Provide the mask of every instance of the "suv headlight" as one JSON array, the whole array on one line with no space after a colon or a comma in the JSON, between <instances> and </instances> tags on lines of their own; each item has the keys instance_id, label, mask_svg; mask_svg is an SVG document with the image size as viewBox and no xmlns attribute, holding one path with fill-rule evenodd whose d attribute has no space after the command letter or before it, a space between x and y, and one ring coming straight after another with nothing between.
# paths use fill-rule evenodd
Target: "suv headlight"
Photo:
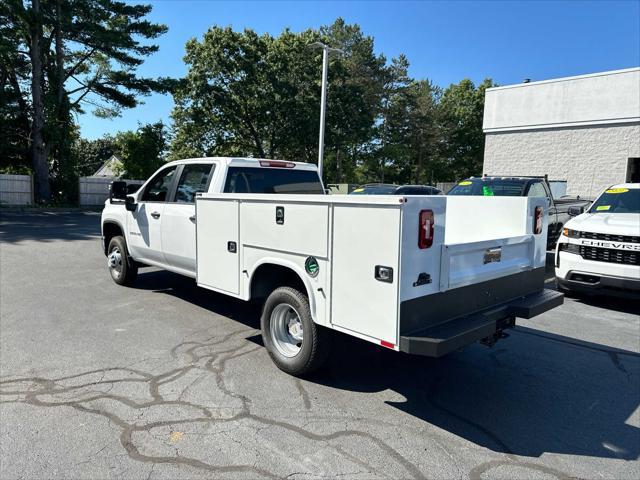
<instances>
[{"instance_id":1,"label":"suv headlight","mask_svg":"<svg viewBox=\"0 0 640 480\"><path fill-rule=\"evenodd\" d=\"M576 230L573 230L568 228L564 228L563 231L563 235L570 238L580 238L581 234L581 232Z\"/></svg>"}]
</instances>

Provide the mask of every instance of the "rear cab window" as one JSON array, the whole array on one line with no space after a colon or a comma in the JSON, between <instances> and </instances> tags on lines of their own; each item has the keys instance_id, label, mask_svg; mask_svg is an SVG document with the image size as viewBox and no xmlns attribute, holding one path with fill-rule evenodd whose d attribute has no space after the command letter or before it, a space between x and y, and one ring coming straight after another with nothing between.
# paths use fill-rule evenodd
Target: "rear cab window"
<instances>
[{"instance_id":1,"label":"rear cab window","mask_svg":"<svg viewBox=\"0 0 640 480\"><path fill-rule=\"evenodd\" d=\"M243 167L236 167L230 166L228 170L224 188L224 193L253 193L276 194L325 194L317 172L313 170L297 170L290 168Z\"/></svg>"},{"instance_id":2,"label":"rear cab window","mask_svg":"<svg viewBox=\"0 0 640 480\"><path fill-rule=\"evenodd\" d=\"M447 195L487 196L523 196L524 189L527 184L523 181L511 179L471 179L460 182L449 191Z\"/></svg>"}]
</instances>

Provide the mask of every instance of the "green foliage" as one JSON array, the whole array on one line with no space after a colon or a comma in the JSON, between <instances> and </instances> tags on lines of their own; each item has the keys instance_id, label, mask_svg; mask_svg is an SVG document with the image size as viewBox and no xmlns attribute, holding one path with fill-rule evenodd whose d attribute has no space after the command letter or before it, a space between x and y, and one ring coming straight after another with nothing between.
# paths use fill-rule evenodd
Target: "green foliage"
<instances>
[{"instance_id":1,"label":"green foliage","mask_svg":"<svg viewBox=\"0 0 640 480\"><path fill-rule=\"evenodd\" d=\"M208 155L252 156L313 162L317 160L322 51L310 45L320 41L344 52L330 57L325 144L325 180L329 182L366 182L429 183L452 180L481 172L484 143L482 124L484 90L494 84L488 79L477 87L468 79L443 90L426 80L415 80L408 76L409 61L402 55L390 60L375 52L373 38L365 35L358 26L338 18L333 24L297 33L286 29L279 36L212 26L200 39L191 39L186 46L187 75L178 82L164 78L144 78L136 72L146 57L158 49L151 41L166 32L166 27L147 21L151 6L111 0L5 0L0 3L0 170L34 171L37 195L47 200L49 181L59 202L76 200L77 177L91 174L114 153L123 161L123 176L144 179L168 158L172 159ZM76 115L89 111L100 117L116 117L123 109L135 107L151 92L174 92L173 124L170 147L167 129L163 123L143 125L137 129L92 141L81 139L75 122Z\"/></svg>"},{"instance_id":2,"label":"green foliage","mask_svg":"<svg viewBox=\"0 0 640 480\"><path fill-rule=\"evenodd\" d=\"M3 136L0 140L0 155L12 164L32 164L35 172L36 193L40 200L49 200L49 176L53 181L54 192L62 192L65 202L75 198L76 173L83 168L74 164L74 144L77 134L73 116L90 108L97 116L108 117L118 116L123 108L132 108L140 104L143 97L154 91L167 92L174 84L166 78L145 78L138 75L137 70L147 56L157 51L157 46L147 42L166 32L166 26L148 22L147 18L152 6L108 0L4 0L0 5L0 127Z\"/></svg>"},{"instance_id":3,"label":"green foliage","mask_svg":"<svg viewBox=\"0 0 640 480\"><path fill-rule=\"evenodd\" d=\"M354 164L362 154L362 146L369 141L374 126L384 79L388 74L383 57L377 57L373 51L373 40L363 35L358 26L349 26L339 19L331 26L317 31L309 30L299 33L286 30L279 36L259 35L251 30L236 32L229 28L212 27L200 41L193 39L187 43L185 61L190 69L174 94L176 105L172 116L174 121L174 140L171 147L171 158L199 155L234 155L314 161L317 156L317 146L322 52L310 45L319 40L344 51L344 56L332 58L330 68L330 90L325 143L329 168L333 159L344 158L345 164Z\"/></svg>"},{"instance_id":4,"label":"green foliage","mask_svg":"<svg viewBox=\"0 0 640 480\"><path fill-rule=\"evenodd\" d=\"M135 131L130 131L122 132L116 135L115 140L116 155L122 161L122 171L117 173L121 176L130 179L138 179L143 180L147 178L159 168L165 161L165 152L167 148L167 135L166 128L162 122L156 122L158 123L142 125Z\"/></svg>"},{"instance_id":5,"label":"green foliage","mask_svg":"<svg viewBox=\"0 0 640 480\"><path fill-rule=\"evenodd\" d=\"M401 183L432 183L480 173L484 143L482 124L484 90L493 84L488 79L477 88L468 79L443 91L427 80L417 81L408 77L409 61L402 55L388 62L384 56L375 54L373 39L364 35L358 25L349 25L339 18L332 25L296 33L286 30L276 37L247 30L237 32L230 28L211 27L200 40L194 39L187 42L185 60L189 70L174 93L173 138L169 155L172 159L208 155L252 156L316 162L320 104L321 51L310 46L318 41L343 50L344 55L334 55L330 60L325 143L325 180L332 182L391 181Z\"/></svg>"},{"instance_id":6,"label":"green foliage","mask_svg":"<svg viewBox=\"0 0 640 480\"><path fill-rule=\"evenodd\" d=\"M485 79L477 88L470 79L465 79L457 84L452 84L444 91L440 105L442 120L443 135L442 150L443 161L450 174L450 179L458 179L481 173L484 153L484 134L482 129L485 89L496 86L491 79Z\"/></svg>"},{"instance_id":7,"label":"green foliage","mask_svg":"<svg viewBox=\"0 0 640 480\"><path fill-rule=\"evenodd\" d=\"M72 147L73 163L76 169L76 175L79 177L92 175L109 159L114 155L118 153L118 149L115 138L109 134L94 140L89 140L81 138L77 138L74 142Z\"/></svg>"}]
</instances>

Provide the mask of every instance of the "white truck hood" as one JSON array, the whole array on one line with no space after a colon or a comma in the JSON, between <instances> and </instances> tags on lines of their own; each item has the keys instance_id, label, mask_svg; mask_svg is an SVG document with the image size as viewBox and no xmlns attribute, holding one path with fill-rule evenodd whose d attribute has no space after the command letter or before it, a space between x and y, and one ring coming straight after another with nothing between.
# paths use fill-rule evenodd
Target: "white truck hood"
<instances>
[{"instance_id":1,"label":"white truck hood","mask_svg":"<svg viewBox=\"0 0 640 480\"><path fill-rule=\"evenodd\" d=\"M636 213L584 213L572 219L564 225L565 227L574 230L598 233L631 236L640 236L640 214Z\"/></svg>"}]
</instances>

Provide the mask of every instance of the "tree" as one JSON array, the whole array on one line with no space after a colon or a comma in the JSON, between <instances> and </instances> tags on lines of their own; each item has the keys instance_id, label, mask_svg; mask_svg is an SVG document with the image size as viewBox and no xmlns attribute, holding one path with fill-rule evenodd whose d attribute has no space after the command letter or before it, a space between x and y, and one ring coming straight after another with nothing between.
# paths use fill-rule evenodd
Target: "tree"
<instances>
[{"instance_id":1,"label":"tree","mask_svg":"<svg viewBox=\"0 0 640 480\"><path fill-rule=\"evenodd\" d=\"M118 153L118 147L116 143L116 139L110 135L106 135L102 137L94 140L89 140L79 137L73 142L72 149L73 164L76 170L75 172L76 176L89 176L93 174L110 158Z\"/></svg>"},{"instance_id":2,"label":"tree","mask_svg":"<svg viewBox=\"0 0 640 480\"><path fill-rule=\"evenodd\" d=\"M452 84L444 91L440 105L442 134L443 140L441 144L443 160L449 174L448 180L455 180L473 175L481 175L484 152L485 137L482 129L485 89L496 86L491 79L486 79L476 88L473 82L467 78L456 84Z\"/></svg>"},{"instance_id":3,"label":"tree","mask_svg":"<svg viewBox=\"0 0 640 480\"><path fill-rule=\"evenodd\" d=\"M51 155L56 175L63 177L73 171L70 161L73 135L72 114L83 112L88 104L98 116L117 116L122 108L132 108L140 103L140 97L155 91L166 91L173 84L165 79L151 79L138 76L136 71L146 57L157 50L157 46L146 44L141 41L155 38L167 31L165 26L151 23L145 18L152 9L146 5L136 5L110 0L6 0L0 8L0 22L3 39L13 40L14 51L2 58L11 61L12 67L26 61L29 67L29 84L18 82L17 89L20 98L28 99L29 139L28 149L35 177L35 194L38 201L48 201L51 197L49 181Z\"/></svg>"},{"instance_id":4,"label":"tree","mask_svg":"<svg viewBox=\"0 0 640 480\"><path fill-rule=\"evenodd\" d=\"M21 93L21 87L27 79L29 68L25 58L15 51L15 39L5 24L0 24L0 169L4 170L21 171L28 169L28 157L30 122L29 116L30 106L27 100Z\"/></svg>"},{"instance_id":5,"label":"tree","mask_svg":"<svg viewBox=\"0 0 640 480\"><path fill-rule=\"evenodd\" d=\"M374 127L387 68L385 57L374 55L372 38L364 36L357 25L348 25L339 18L332 26L296 33L286 30L279 36L259 35L251 30L237 32L229 28L214 27L208 30L201 41L194 39L187 43L185 60L189 70L174 94L176 105L172 114L174 122L174 136L170 157L175 158L205 155L244 155L256 157L280 158L313 162L317 157L317 147L320 94L321 52L309 46L318 40L343 50L345 55L332 58L329 70L329 89L325 144L326 172L333 178L353 174L353 166L364 153Z\"/></svg>"},{"instance_id":6,"label":"tree","mask_svg":"<svg viewBox=\"0 0 640 480\"><path fill-rule=\"evenodd\" d=\"M153 124L142 125L135 131L128 131L117 134L115 138L115 152L122 163L123 167L122 172L117 172L122 176L131 179L138 179L143 180L147 178L159 168L165 161L165 154L167 147L166 127L161 121Z\"/></svg>"}]
</instances>

